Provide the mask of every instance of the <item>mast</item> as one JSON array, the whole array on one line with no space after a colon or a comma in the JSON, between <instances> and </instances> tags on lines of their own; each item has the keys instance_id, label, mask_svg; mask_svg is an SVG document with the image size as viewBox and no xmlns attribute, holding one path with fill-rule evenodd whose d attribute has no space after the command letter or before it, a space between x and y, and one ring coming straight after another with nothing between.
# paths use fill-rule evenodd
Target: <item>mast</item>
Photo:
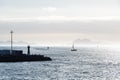
<instances>
[{"instance_id":1,"label":"mast","mask_svg":"<svg viewBox=\"0 0 120 80\"><path fill-rule=\"evenodd\" d=\"M12 54L13 48L13 31L11 30L10 34L11 32L11 45L10 54Z\"/></svg>"},{"instance_id":2,"label":"mast","mask_svg":"<svg viewBox=\"0 0 120 80\"><path fill-rule=\"evenodd\" d=\"M74 49L74 44L73 42L72 48Z\"/></svg>"}]
</instances>

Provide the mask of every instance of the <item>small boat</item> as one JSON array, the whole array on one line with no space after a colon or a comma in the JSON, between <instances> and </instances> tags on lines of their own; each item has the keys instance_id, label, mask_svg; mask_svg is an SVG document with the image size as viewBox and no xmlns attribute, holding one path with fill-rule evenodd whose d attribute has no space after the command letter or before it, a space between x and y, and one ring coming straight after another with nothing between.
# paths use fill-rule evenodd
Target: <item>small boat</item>
<instances>
[{"instance_id":1,"label":"small boat","mask_svg":"<svg viewBox=\"0 0 120 80\"><path fill-rule=\"evenodd\" d=\"M47 49L48 50L51 48L48 46Z\"/></svg>"},{"instance_id":2,"label":"small boat","mask_svg":"<svg viewBox=\"0 0 120 80\"><path fill-rule=\"evenodd\" d=\"M78 50L74 48L74 43L73 43L71 51L76 51Z\"/></svg>"}]
</instances>

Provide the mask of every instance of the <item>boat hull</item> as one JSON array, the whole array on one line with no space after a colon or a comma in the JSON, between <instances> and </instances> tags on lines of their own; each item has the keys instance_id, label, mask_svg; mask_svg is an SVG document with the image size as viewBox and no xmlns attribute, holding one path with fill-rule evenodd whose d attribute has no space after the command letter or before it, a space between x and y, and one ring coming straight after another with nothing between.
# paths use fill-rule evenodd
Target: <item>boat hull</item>
<instances>
[{"instance_id":1,"label":"boat hull","mask_svg":"<svg viewBox=\"0 0 120 80\"><path fill-rule=\"evenodd\" d=\"M77 49L71 49L71 51L77 51Z\"/></svg>"}]
</instances>

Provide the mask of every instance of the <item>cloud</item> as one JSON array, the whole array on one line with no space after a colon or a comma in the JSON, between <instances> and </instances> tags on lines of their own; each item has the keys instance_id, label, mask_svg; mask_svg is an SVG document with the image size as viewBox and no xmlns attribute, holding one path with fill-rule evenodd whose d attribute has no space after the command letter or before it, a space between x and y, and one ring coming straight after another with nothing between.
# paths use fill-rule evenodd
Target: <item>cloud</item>
<instances>
[{"instance_id":1,"label":"cloud","mask_svg":"<svg viewBox=\"0 0 120 80\"><path fill-rule=\"evenodd\" d=\"M0 17L0 21L7 22L31 22L40 21L45 22L43 21L51 22L66 21L77 21L84 22L99 21L116 21L114 20L119 21L120 20L120 16L114 16L100 17L81 17L83 16L79 17L81 16L76 17L72 17L62 16L40 16L38 17Z\"/></svg>"},{"instance_id":2,"label":"cloud","mask_svg":"<svg viewBox=\"0 0 120 80\"><path fill-rule=\"evenodd\" d=\"M120 10L119 2L116 0L83 0L85 1L81 0L51 0L52 1L46 0L42 1L36 0L35 1L31 0L23 0L19 1L13 0L2 0L1 2L2 4L0 8L0 13L1 11L0 15L5 17L8 16L15 18L18 18L23 16L24 17L28 16L28 17L32 18L30 17L52 16L59 16L76 17L106 17L106 16L109 17L114 16L119 17L120 15L120 13L119 8Z\"/></svg>"},{"instance_id":3,"label":"cloud","mask_svg":"<svg viewBox=\"0 0 120 80\"><path fill-rule=\"evenodd\" d=\"M16 32L18 32L15 34L22 34L23 38L28 37L23 35L28 34L34 36L37 34L50 34L48 33L55 34L59 34L57 33L63 34L61 33L65 34L67 33L74 34L78 33L79 34L84 34L90 37L96 38L107 38L108 36L111 37L109 40L114 38L117 37L117 40L120 33L120 27L119 29L120 23L120 5L119 7L120 2L117 0L33 0L22 0L18 1L14 0L0 0L0 38L3 39L1 36L4 34L6 34L12 29ZM78 35L77 39L79 37Z\"/></svg>"},{"instance_id":4,"label":"cloud","mask_svg":"<svg viewBox=\"0 0 120 80\"><path fill-rule=\"evenodd\" d=\"M1 21L0 24L0 28L1 28L0 32L2 33L2 32L4 33L10 29L11 28L13 28L16 32L21 33L76 33L91 34L111 34L109 35L114 34L120 34L120 26L119 28L120 24L120 20L94 20L86 22L84 21L77 21L79 20L73 21L68 20L70 21L57 20L59 21L48 22L50 21L46 22L48 21L32 21L28 22L30 21L26 22L11 22Z\"/></svg>"},{"instance_id":5,"label":"cloud","mask_svg":"<svg viewBox=\"0 0 120 80\"><path fill-rule=\"evenodd\" d=\"M28 42L23 41L14 41L14 45L24 45L33 44ZM10 45L10 41L0 41L0 45Z\"/></svg>"},{"instance_id":6,"label":"cloud","mask_svg":"<svg viewBox=\"0 0 120 80\"><path fill-rule=\"evenodd\" d=\"M58 8L52 7L46 7L41 9L44 11L46 11L51 12L56 10Z\"/></svg>"}]
</instances>

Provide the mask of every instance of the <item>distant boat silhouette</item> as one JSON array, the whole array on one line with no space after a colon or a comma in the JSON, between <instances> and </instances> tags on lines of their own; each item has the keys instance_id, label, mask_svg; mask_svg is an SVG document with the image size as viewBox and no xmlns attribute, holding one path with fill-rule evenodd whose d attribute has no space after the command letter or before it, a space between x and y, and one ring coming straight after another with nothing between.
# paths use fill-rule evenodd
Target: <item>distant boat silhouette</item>
<instances>
[{"instance_id":1,"label":"distant boat silhouette","mask_svg":"<svg viewBox=\"0 0 120 80\"><path fill-rule=\"evenodd\" d=\"M51 48L48 46L47 49L48 50Z\"/></svg>"},{"instance_id":2,"label":"distant boat silhouette","mask_svg":"<svg viewBox=\"0 0 120 80\"><path fill-rule=\"evenodd\" d=\"M78 50L74 48L74 43L73 43L71 51L76 51Z\"/></svg>"}]
</instances>

